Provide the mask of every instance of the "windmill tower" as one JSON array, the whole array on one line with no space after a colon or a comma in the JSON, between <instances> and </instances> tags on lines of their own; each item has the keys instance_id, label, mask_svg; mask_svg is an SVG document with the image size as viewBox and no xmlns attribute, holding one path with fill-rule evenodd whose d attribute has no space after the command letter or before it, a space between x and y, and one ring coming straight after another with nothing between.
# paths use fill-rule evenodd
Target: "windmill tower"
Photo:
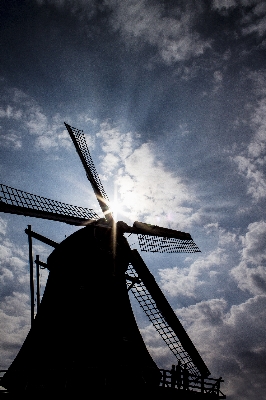
<instances>
[{"instance_id":1,"label":"windmill tower","mask_svg":"<svg viewBox=\"0 0 266 400\"><path fill-rule=\"evenodd\" d=\"M162 391L161 398L171 398L174 388L179 389L179 398L189 398L184 382L185 372L194 377L196 395L211 398L223 398L216 386L217 382L211 386L216 388L207 392L204 382L210 372L175 314L137 250L131 249L124 235L126 233L137 234L141 250L156 252L195 252L199 251L190 234L147 224L135 222L132 227L121 221L114 221L107 196L94 166L82 131L65 124L91 184L104 216L100 218L93 210L72 206L1 185L0 211L59 221L84 227L61 242L48 257L47 266L50 272L41 304L31 329L17 356L9 368L2 381L2 385L12 393L28 393L41 394L56 393L60 395L93 393L95 388L102 396L112 393L125 394L132 391L140 397L149 394L158 396L158 390ZM166 374L160 371L150 355L140 334L130 303L128 290L131 290L152 323L176 357L182 372L182 383L177 387L173 379L173 372L167 383Z\"/></svg>"}]
</instances>

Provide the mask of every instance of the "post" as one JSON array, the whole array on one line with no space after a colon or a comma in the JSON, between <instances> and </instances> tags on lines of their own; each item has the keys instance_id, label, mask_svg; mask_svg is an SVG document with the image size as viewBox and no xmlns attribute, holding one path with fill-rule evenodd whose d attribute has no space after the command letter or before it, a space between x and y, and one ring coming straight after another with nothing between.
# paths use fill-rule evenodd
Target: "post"
<instances>
[{"instance_id":1,"label":"post","mask_svg":"<svg viewBox=\"0 0 266 400\"><path fill-rule=\"evenodd\" d=\"M163 370L163 382L162 386L165 387L166 385L166 370Z\"/></svg>"},{"instance_id":2,"label":"post","mask_svg":"<svg viewBox=\"0 0 266 400\"><path fill-rule=\"evenodd\" d=\"M204 393L204 376L201 376L201 393Z\"/></svg>"},{"instance_id":3,"label":"post","mask_svg":"<svg viewBox=\"0 0 266 400\"><path fill-rule=\"evenodd\" d=\"M222 377L220 377L217 381L217 396L219 396L220 388L220 384L222 381Z\"/></svg>"},{"instance_id":4,"label":"post","mask_svg":"<svg viewBox=\"0 0 266 400\"><path fill-rule=\"evenodd\" d=\"M172 368L170 372L171 374L171 387L174 388L175 388L176 378L176 376L175 365L172 365Z\"/></svg>"},{"instance_id":5,"label":"post","mask_svg":"<svg viewBox=\"0 0 266 400\"><path fill-rule=\"evenodd\" d=\"M39 309L40 303L40 279L39 265L40 267L39 260L39 255L36 255L36 282L37 290L36 288L37 305L37 314Z\"/></svg>"},{"instance_id":6,"label":"post","mask_svg":"<svg viewBox=\"0 0 266 400\"><path fill-rule=\"evenodd\" d=\"M28 232L29 251L29 255L30 273L30 288L31 306L31 326L33 325L34 317L34 284L33 267L33 263L32 246L31 227L31 225L28 225Z\"/></svg>"}]
</instances>

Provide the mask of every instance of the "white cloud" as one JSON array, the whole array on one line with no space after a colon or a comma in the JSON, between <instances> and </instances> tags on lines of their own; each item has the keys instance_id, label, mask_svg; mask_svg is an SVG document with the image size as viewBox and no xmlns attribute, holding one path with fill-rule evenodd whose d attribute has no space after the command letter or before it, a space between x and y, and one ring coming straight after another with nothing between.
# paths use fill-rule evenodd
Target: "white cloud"
<instances>
[{"instance_id":1,"label":"white cloud","mask_svg":"<svg viewBox=\"0 0 266 400\"><path fill-rule=\"evenodd\" d=\"M4 94L0 103L0 126L1 131L0 144L5 147L16 149L21 149L25 143L28 134L35 136L34 141L35 147L40 150L45 150L58 149L61 147L67 148L71 147L71 142L66 130L63 127L64 118L57 114L50 119L47 117L42 109L31 97L15 88L9 89L4 88Z\"/></svg>"},{"instance_id":2,"label":"white cloud","mask_svg":"<svg viewBox=\"0 0 266 400\"><path fill-rule=\"evenodd\" d=\"M212 3L212 8L220 11L224 9L236 8L237 4L236 0L213 0Z\"/></svg>"},{"instance_id":3,"label":"white cloud","mask_svg":"<svg viewBox=\"0 0 266 400\"><path fill-rule=\"evenodd\" d=\"M11 278L15 281L19 280L21 276L24 276L25 272L25 268L27 265L27 259L24 253L24 249L18 247L14 245L11 241L7 239L3 239L0 243L0 267L1 275ZM11 272L11 274L7 274L7 270ZM3 291L3 286L2 289Z\"/></svg>"},{"instance_id":4,"label":"white cloud","mask_svg":"<svg viewBox=\"0 0 266 400\"><path fill-rule=\"evenodd\" d=\"M218 83L222 82L223 78L223 75L221 71L215 71L213 75L214 75L214 79L216 83Z\"/></svg>"},{"instance_id":5,"label":"white cloud","mask_svg":"<svg viewBox=\"0 0 266 400\"><path fill-rule=\"evenodd\" d=\"M22 146L21 133L19 132L12 132L12 129L10 129L8 133L1 133L0 140L0 146L2 146L6 148L20 149ZM0 128L1 130L1 126Z\"/></svg>"},{"instance_id":6,"label":"white cloud","mask_svg":"<svg viewBox=\"0 0 266 400\"><path fill-rule=\"evenodd\" d=\"M22 116L22 111L19 109L17 109L9 105L7 105L5 109L1 107L0 110L0 118L5 118L17 120L20 120Z\"/></svg>"},{"instance_id":7,"label":"white cloud","mask_svg":"<svg viewBox=\"0 0 266 400\"><path fill-rule=\"evenodd\" d=\"M159 269L159 273L161 280L160 284L163 289L172 296L184 296L192 299L203 298L207 298L212 295L223 293L225 295L226 291L230 290L228 282L232 280L230 276L230 271L236 261L240 262L238 253L241 241L236 235L223 229L219 228L218 224L208 224L205 228L206 235L214 241L213 250L199 256L193 263L191 257L186 257L185 264L189 264L188 268L184 266L179 267ZM221 282L223 282L223 286L221 288ZM224 286L227 282L228 287Z\"/></svg>"},{"instance_id":8,"label":"white cloud","mask_svg":"<svg viewBox=\"0 0 266 400\"><path fill-rule=\"evenodd\" d=\"M178 300L183 296L195 301L194 305L176 309L177 315L209 369L214 377L224 376L225 382L222 386L222 390L228 397L232 396L243 399L257 398L262 400L265 387L265 381L264 377L266 348L265 344L266 302L265 290L260 290L259 278L266 275L262 267L266 260L265 245L266 224L263 220L249 225L246 235L242 236L221 229L217 223L206 224L206 232L211 238L217 237L217 249L191 263L191 257L187 257L186 263L190 263L190 267L160 270L162 288ZM149 349L158 362L170 367L170 359L164 351L152 329L149 325L144 331L144 337L148 341ZM236 297L236 284L247 293L247 300L236 304L232 304L232 295ZM246 388L247 379L253 391L252 395ZM255 281L250 274L256 275ZM247 269L252 271L248 276Z\"/></svg>"},{"instance_id":9,"label":"white cloud","mask_svg":"<svg viewBox=\"0 0 266 400\"><path fill-rule=\"evenodd\" d=\"M0 308L0 320L1 342L1 369L5 369L10 365L20 348L25 339L30 327L30 313L28 305L29 297L25 294L17 292L13 292L12 295L6 297L4 304L2 301Z\"/></svg>"},{"instance_id":10,"label":"white cloud","mask_svg":"<svg viewBox=\"0 0 266 400\"><path fill-rule=\"evenodd\" d=\"M241 290L247 291L254 295L266 293L266 251L265 247L266 233L266 225L265 221L253 222L248 227L248 231L245 236L242 237L242 241L243 247L241 261L236 267L232 269L231 273Z\"/></svg>"},{"instance_id":11,"label":"white cloud","mask_svg":"<svg viewBox=\"0 0 266 400\"><path fill-rule=\"evenodd\" d=\"M114 172L128 156L132 153L133 145L133 140L138 137L135 136L130 132L123 133L118 126L111 126L111 123L105 122L100 125L100 131L96 135L101 141L101 149L105 154L102 158L101 166L104 174L106 177L111 176Z\"/></svg>"},{"instance_id":12,"label":"white cloud","mask_svg":"<svg viewBox=\"0 0 266 400\"><path fill-rule=\"evenodd\" d=\"M0 305L0 340L1 354L0 367L4 369L9 366L18 352L29 330L30 326L29 278L28 245L22 246L12 241L8 237L9 233L7 224L4 220L0 219L0 227L2 223L2 234L0 237L0 282L1 286ZM48 246L33 242L33 255L39 254L41 259L45 260L49 251ZM47 275L47 271L41 271L41 293L46 283Z\"/></svg>"},{"instance_id":13,"label":"white cloud","mask_svg":"<svg viewBox=\"0 0 266 400\"><path fill-rule=\"evenodd\" d=\"M112 178L116 186L120 211L128 218L132 221L140 220L165 226L177 227L177 222L179 231L187 227L193 222L197 221L200 217L197 212L193 212L192 208L187 204L195 200L195 196L185 185L182 180L169 171L166 170L162 163L156 160L155 147L150 143L144 143L140 145L139 135L131 132L125 132L118 126L113 126L109 123L103 123L100 130L97 134L97 138L101 141L101 150L105 153L101 159L101 167L103 172L102 179Z\"/></svg>"},{"instance_id":14,"label":"white cloud","mask_svg":"<svg viewBox=\"0 0 266 400\"><path fill-rule=\"evenodd\" d=\"M9 366L11 362L14 358L25 338L29 328L30 317L29 312L28 295L25 293L29 291L29 283L27 269L27 259L25 255L24 249L17 246L8 239L2 238L0 245L0 277L1 287L0 310L0 325L1 335L0 339L1 353L1 368L5 368Z\"/></svg>"},{"instance_id":15,"label":"white cloud","mask_svg":"<svg viewBox=\"0 0 266 400\"><path fill-rule=\"evenodd\" d=\"M172 296L176 296L183 295L192 298L196 296L196 290L205 285L207 280L217 280L217 275L221 274L220 270L226 265L227 259L227 255L223 250L218 248L218 249L211 252L206 256L200 257L187 268L177 268L179 267L160 269L159 274L161 278L161 287ZM223 269L223 274L226 272Z\"/></svg>"},{"instance_id":16,"label":"white cloud","mask_svg":"<svg viewBox=\"0 0 266 400\"><path fill-rule=\"evenodd\" d=\"M259 264L266 261L266 250L265 246L266 232L266 221L260 221L249 224L247 233L242 239L243 247L244 245L243 252L243 260L255 264Z\"/></svg>"},{"instance_id":17,"label":"white cloud","mask_svg":"<svg viewBox=\"0 0 266 400\"><path fill-rule=\"evenodd\" d=\"M201 38L194 28L194 24L200 13L200 6L190 6L190 3L183 3L182 6L176 6L173 10L170 16L165 16L162 4L158 4L150 3L145 0L131 0L126 2L122 2L115 0L109 0L105 2L112 10L111 21L115 30L119 30L126 40L136 40L138 44L147 43L156 47L163 61L169 64L179 61L185 60L203 54L210 46L210 42Z\"/></svg>"},{"instance_id":18,"label":"white cloud","mask_svg":"<svg viewBox=\"0 0 266 400\"><path fill-rule=\"evenodd\" d=\"M266 196L266 182L265 177L263 171L258 170L260 167L254 159L246 156L235 156L233 159L236 163L238 165L238 169L240 174L246 177L248 186L247 193L253 197L254 201L258 201Z\"/></svg>"},{"instance_id":19,"label":"white cloud","mask_svg":"<svg viewBox=\"0 0 266 400\"><path fill-rule=\"evenodd\" d=\"M0 234L5 235L6 233L7 224L6 220L0 217Z\"/></svg>"},{"instance_id":20,"label":"white cloud","mask_svg":"<svg viewBox=\"0 0 266 400\"><path fill-rule=\"evenodd\" d=\"M212 0L212 8L222 14L227 15L231 12L237 8L241 8L240 18L237 21L242 28L242 35L248 35L254 32L259 37L264 35L266 31L266 6L263 0Z\"/></svg>"},{"instance_id":21,"label":"white cloud","mask_svg":"<svg viewBox=\"0 0 266 400\"><path fill-rule=\"evenodd\" d=\"M232 158L236 163L240 174L246 177L248 187L247 191L253 197L254 201L258 201L266 196L266 180L264 170L266 162L266 157L265 153L266 149L266 106L265 87L266 77L265 70L259 74L250 75L254 83L255 91L257 92L258 100L254 109L250 122L250 126L254 133L252 138L246 148L241 153L236 155Z\"/></svg>"},{"instance_id":22,"label":"white cloud","mask_svg":"<svg viewBox=\"0 0 266 400\"><path fill-rule=\"evenodd\" d=\"M244 26L242 30L243 34L247 35L248 34L255 33L259 36L263 36L265 34L266 30L266 6L264 1L258 1L260 0L255 1L253 0L253 7L242 19L242 23ZM250 6L250 4L247 5Z\"/></svg>"},{"instance_id":23,"label":"white cloud","mask_svg":"<svg viewBox=\"0 0 266 400\"><path fill-rule=\"evenodd\" d=\"M148 350L152 357L155 361L159 367L168 369L172 363L175 363L176 359L170 350L165 344L163 340L158 333L152 324L148 324L145 328L140 329L141 334L144 340Z\"/></svg>"},{"instance_id":24,"label":"white cloud","mask_svg":"<svg viewBox=\"0 0 266 400\"><path fill-rule=\"evenodd\" d=\"M178 220L180 228L190 224L189 218L193 218L193 210L183 204L186 202L191 201L194 197L178 177L166 170L162 164L157 161L152 145L148 143L144 143L138 148L134 150L132 154L125 159L124 166L119 172L117 183L120 196L125 208L127 208L131 218L136 219L141 218L148 222L158 222L158 224L163 222L164 226L171 225L176 225Z\"/></svg>"},{"instance_id":25,"label":"white cloud","mask_svg":"<svg viewBox=\"0 0 266 400\"><path fill-rule=\"evenodd\" d=\"M249 399L255 397L262 400L265 392L265 381L264 377L266 348L265 344L266 296L256 296L238 305L234 305L227 311L227 302L223 299L213 299L198 303L198 304L177 310L177 315L185 325L187 332L214 376L223 376L225 380L221 390L228 396L234 395L234 398ZM252 394L247 390L246 381L249 381Z\"/></svg>"}]
</instances>

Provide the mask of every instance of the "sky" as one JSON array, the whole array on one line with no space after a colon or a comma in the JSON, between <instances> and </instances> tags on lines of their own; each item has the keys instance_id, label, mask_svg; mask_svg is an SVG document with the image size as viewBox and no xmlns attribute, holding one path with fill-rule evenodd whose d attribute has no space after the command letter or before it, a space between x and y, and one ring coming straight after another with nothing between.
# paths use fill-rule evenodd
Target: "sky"
<instances>
[{"instance_id":1,"label":"sky","mask_svg":"<svg viewBox=\"0 0 266 400\"><path fill-rule=\"evenodd\" d=\"M111 201L117 200L119 205L117 218L131 224L136 220L189 232L202 252L194 254L141 254L214 377L224 377L222 388L228 399L263 400L265 391L266 351L265 335L266 321L266 226L265 213L266 187L265 169L266 127L266 2L257 0L184 0L174 1L142 0L1 0L0 5L0 86L0 182L18 189L71 204L91 208L101 215L97 202L64 125L64 121L84 131L91 154L105 189ZM30 328L28 245L24 229L30 224L33 230L58 242L79 228L69 226L62 223L1 213L0 218L0 315L1 368L7 368L15 357ZM173 359L133 301L142 334L151 353L160 367L171 369ZM34 251L44 262L52 249L48 247L34 240ZM42 270L42 293L48 273ZM132 248L139 247L131 239Z\"/></svg>"}]
</instances>

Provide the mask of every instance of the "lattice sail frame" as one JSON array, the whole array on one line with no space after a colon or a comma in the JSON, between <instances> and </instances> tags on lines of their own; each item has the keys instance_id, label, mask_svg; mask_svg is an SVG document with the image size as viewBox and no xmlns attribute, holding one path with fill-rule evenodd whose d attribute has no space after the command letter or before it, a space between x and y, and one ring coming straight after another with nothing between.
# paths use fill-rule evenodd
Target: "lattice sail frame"
<instances>
[{"instance_id":1,"label":"lattice sail frame","mask_svg":"<svg viewBox=\"0 0 266 400\"><path fill-rule=\"evenodd\" d=\"M23 208L55 214L55 215L60 214L71 217L74 217L86 219L94 219L96 220L100 218L94 210L81 207L75 206L50 199L36 195L13 188L2 184L0 184L0 202L9 205Z\"/></svg>"},{"instance_id":2,"label":"lattice sail frame","mask_svg":"<svg viewBox=\"0 0 266 400\"><path fill-rule=\"evenodd\" d=\"M137 273L134 268L130 263L126 273L131 277L137 278L141 281L132 285L132 281L128 281L128 288L131 286L130 290L138 302L140 306L147 316L148 318L164 341L176 358L184 367L185 363L190 374L200 376L200 372L193 362L191 358L187 352L183 347L176 334L175 333L166 321L161 313L157 307L155 301L143 283L139 278Z\"/></svg>"},{"instance_id":3,"label":"lattice sail frame","mask_svg":"<svg viewBox=\"0 0 266 400\"><path fill-rule=\"evenodd\" d=\"M97 172L89 151L86 141L85 135L83 131L76 128L68 125L66 124L71 130L73 134L78 145L80 151L86 163L90 170L91 174L91 175L97 186L103 198L109 203L109 199L105 191ZM90 180L90 177L87 178Z\"/></svg>"},{"instance_id":4,"label":"lattice sail frame","mask_svg":"<svg viewBox=\"0 0 266 400\"><path fill-rule=\"evenodd\" d=\"M157 236L153 236L138 234L138 239L141 250L147 252L171 253L195 253L200 251L198 247L192 239L188 239L184 240L173 238L166 238Z\"/></svg>"}]
</instances>

